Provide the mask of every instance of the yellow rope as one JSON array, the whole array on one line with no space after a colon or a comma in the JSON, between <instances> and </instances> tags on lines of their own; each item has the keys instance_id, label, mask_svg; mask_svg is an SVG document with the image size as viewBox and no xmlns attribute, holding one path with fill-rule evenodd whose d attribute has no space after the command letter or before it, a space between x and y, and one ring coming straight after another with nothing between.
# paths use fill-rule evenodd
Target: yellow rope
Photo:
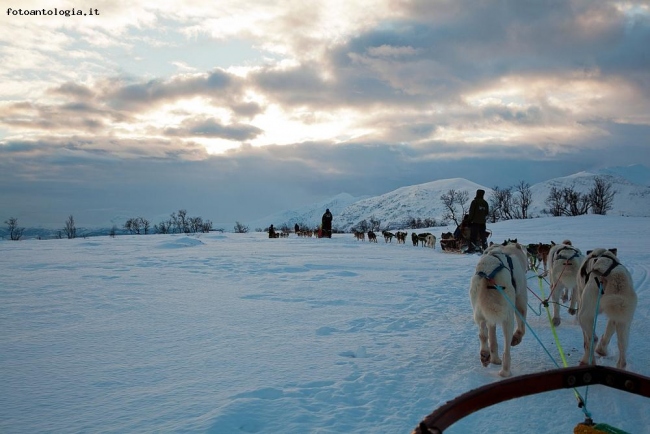
<instances>
[{"instance_id":1,"label":"yellow rope","mask_svg":"<svg viewBox=\"0 0 650 434\"><path fill-rule=\"evenodd\" d=\"M545 307L549 321L551 325L551 329L553 334L556 345L563 363L564 368L568 366L568 365L563 349L560 343L559 338L557 334L556 329L553 323L549 307L546 301ZM543 299L545 299L545 296L541 277L538 280L541 294Z\"/></svg>"},{"instance_id":2,"label":"yellow rope","mask_svg":"<svg viewBox=\"0 0 650 434\"><path fill-rule=\"evenodd\" d=\"M553 322L549 307L548 302L544 303L547 314L553 335L564 367L568 367L567 361ZM574 395L577 401L579 406L587 416L591 416L590 415L586 407L586 402L581 396L578 392L576 388L573 388ZM543 299L545 299L545 296L541 276L538 280L541 294ZM551 288L551 293L553 290Z\"/></svg>"}]
</instances>

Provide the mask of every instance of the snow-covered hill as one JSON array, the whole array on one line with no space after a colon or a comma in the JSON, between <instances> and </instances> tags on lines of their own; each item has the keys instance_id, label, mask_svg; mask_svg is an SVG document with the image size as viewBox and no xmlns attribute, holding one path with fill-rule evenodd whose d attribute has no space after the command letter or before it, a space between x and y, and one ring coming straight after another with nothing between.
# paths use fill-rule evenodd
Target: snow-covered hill
<instances>
[{"instance_id":1,"label":"snow-covered hill","mask_svg":"<svg viewBox=\"0 0 650 434\"><path fill-rule=\"evenodd\" d=\"M599 174L614 175L619 176L634 184L638 184L644 186L650 186L650 169L645 166L637 164L638 165L621 166L605 168L598 171Z\"/></svg>"},{"instance_id":2,"label":"snow-covered hill","mask_svg":"<svg viewBox=\"0 0 650 434\"><path fill-rule=\"evenodd\" d=\"M378 196L366 198L355 198L347 194L341 194L329 200L317 203L300 209L285 211L248 224L252 228L264 228L271 224L279 227L286 223L290 228L296 223L315 227L320 223L321 217L327 207L334 213L334 227L341 231L349 231L361 221L377 220L381 222L381 227L394 229L403 228L405 221L412 218L433 219L442 223L446 210L440 198L450 190L466 191L469 197L468 206L478 188L486 190L486 198L489 202L493 189L462 178L452 178L403 187ZM532 202L529 211L531 217L543 216L547 206L546 201L552 188L570 187L576 191L585 194L593 188L595 177L605 178L615 192L613 208L608 214L613 215L643 217L650 217L650 169L644 166L636 165L625 168L621 167L609 168L594 172L580 172L566 177L556 178L531 186ZM503 189L513 186L498 186ZM640 184L634 181L645 182Z\"/></svg>"},{"instance_id":3,"label":"snow-covered hill","mask_svg":"<svg viewBox=\"0 0 650 434\"><path fill-rule=\"evenodd\" d=\"M378 196L361 200L350 205L336 218L336 227L347 231L361 221L375 219L381 221L381 227L395 229L404 227L404 221L411 218L430 219L435 219L440 222L446 211L440 198L444 194L450 190L467 191L470 202L475 195L476 189L485 189L488 196L493 190L462 178L453 178L400 188L391 192ZM469 200L466 207L469 207Z\"/></svg>"},{"instance_id":4,"label":"snow-covered hill","mask_svg":"<svg viewBox=\"0 0 650 434\"><path fill-rule=\"evenodd\" d=\"M531 209L532 214L541 215L546 206L545 201L553 187L557 188L570 187L581 193L586 193L593 188L595 177L601 177L611 184L615 193L612 210L607 213L613 215L641 217L650 217L650 186L636 184L620 175L616 175L609 171L596 172L598 173L581 172L565 177L557 178L532 186L533 202Z\"/></svg>"}]
</instances>

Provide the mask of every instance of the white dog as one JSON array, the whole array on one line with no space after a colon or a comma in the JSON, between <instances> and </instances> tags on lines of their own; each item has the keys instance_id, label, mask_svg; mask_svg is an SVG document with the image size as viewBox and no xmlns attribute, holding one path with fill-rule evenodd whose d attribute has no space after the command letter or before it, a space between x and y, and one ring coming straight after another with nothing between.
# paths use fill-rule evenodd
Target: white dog
<instances>
[{"instance_id":1,"label":"white dog","mask_svg":"<svg viewBox=\"0 0 650 434\"><path fill-rule=\"evenodd\" d=\"M426 246L431 248L435 248L436 238L433 234L428 234L425 239L425 244Z\"/></svg>"},{"instance_id":2,"label":"white dog","mask_svg":"<svg viewBox=\"0 0 650 434\"><path fill-rule=\"evenodd\" d=\"M490 363L503 365L498 375L505 377L511 376L510 347L518 345L521 341L525 333L525 321L527 310L527 291L526 280L527 258L521 246L517 244L510 244L505 246L495 245L488 248L480 258L476 268L476 272L470 283L470 299L474 314L474 320L479 325L480 357L481 362L485 367ZM503 361L499 358L496 331L497 324L501 324L504 337ZM515 316L514 305L519 314ZM517 323L517 328L514 332L515 319Z\"/></svg>"},{"instance_id":3,"label":"white dog","mask_svg":"<svg viewBox=\"0 0 650 434\"><path fill-rule=\"evenodd\" d=\"M576 292L576 277L579 269L582 264L584 257L580 250L573 246L569 240L565 240L560 244L554 244L549 251L549 271L551 291L551 298L553 302L553 326L559 326L561 322L560 315L560 298L563 292L566 291L570 294L570 303L569 314L575 315L578 300L578 296Z\"/></svg>"},{"instance_id":4,"label":"white dog","mask_svg":"<svg viewBox=\"0 0 650 434\"><path fill-rule=\"evenodd\" d=\"M616 331L619 353L616 367L623 370L626 366L626 351L628 344L631 321L637 304L637 298L630 273L618 260L615 254L608 250L600 248L589 253L580 269L578 279L578 289L580 297L580 305L578 313L578 319L583 331L585 353L579 364L588 364L594 331L594 320L597 308L599 313L605 313L608 318L606 329L595 350L600 356L607 356L609 340ZM591 364L596 364L592 359Z\"/></svg>"}]
</instances>

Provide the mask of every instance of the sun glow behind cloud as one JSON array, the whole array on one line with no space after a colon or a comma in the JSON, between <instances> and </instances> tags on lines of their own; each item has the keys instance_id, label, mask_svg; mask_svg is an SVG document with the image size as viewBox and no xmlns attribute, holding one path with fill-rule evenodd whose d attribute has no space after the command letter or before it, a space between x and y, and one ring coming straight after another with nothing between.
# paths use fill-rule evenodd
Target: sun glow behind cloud
<instances>
[{"instance_id":1,"label":"sun glow behind cloud","mask_svg":"<svg viewBox=\"0 0 650 434\"><path fill-rule=\"evenodd\" d=\"M252 124L265 131L257 138L248 142L254 146L263 146L267 144L284 145L307 142L325 141L335 143L339 143L358 138L370 132L368 128L358 127L361 116L351 110L341 110L316 112L312 110L298 108L288 111L275 104L269 106L263 114L257 116Z\"/></svg>"}]
</instances>

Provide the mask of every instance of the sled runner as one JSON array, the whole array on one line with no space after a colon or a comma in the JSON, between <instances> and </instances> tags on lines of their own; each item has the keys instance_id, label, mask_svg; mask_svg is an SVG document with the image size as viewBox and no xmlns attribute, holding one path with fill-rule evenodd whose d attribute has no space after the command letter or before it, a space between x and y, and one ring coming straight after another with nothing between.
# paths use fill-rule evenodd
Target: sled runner
<instances>
[{"instance_id":1,"label":"sled runner","mask_svg":"<svg viewBox=\"0 0 650 434\"><path fill-rule=\"evenodd\" d=\"M441 434L454 423L479 410L512 399L562 389L574 389L578 387L594 385L602 385L612 388L650 398L650 378L642 375L610 367L593 365L558 369L514 377L489 384L470 391L446 403L424 418L411 434ZM573 433L625 433L606 424L594 424L590 417L586 417L584 422L578 424ZM585 403L579 402L578 406L582 408Z\"/></svg>"}]
</instances>

